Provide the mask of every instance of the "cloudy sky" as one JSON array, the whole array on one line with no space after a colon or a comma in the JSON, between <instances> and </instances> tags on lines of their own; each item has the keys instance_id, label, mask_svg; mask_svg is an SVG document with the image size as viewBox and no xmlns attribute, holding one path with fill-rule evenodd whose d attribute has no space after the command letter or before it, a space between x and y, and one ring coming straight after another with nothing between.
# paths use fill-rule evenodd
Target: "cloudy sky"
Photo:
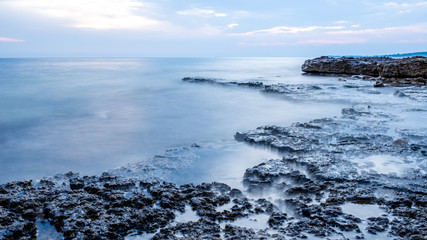
<instances>
[{"instance_id":1,"label":"cloudy sky","mask_svg":"<svg viewBox=\"0 0 427 240\"><path fill-rule=\"evenodd\" d=\"M427 1L414 0L410 1L322 0L291 1L285 0L154 0L0 0L0 57L163 57L282 56L354 55L368 55L427 51Z\"/></svg>"}]
</instances>

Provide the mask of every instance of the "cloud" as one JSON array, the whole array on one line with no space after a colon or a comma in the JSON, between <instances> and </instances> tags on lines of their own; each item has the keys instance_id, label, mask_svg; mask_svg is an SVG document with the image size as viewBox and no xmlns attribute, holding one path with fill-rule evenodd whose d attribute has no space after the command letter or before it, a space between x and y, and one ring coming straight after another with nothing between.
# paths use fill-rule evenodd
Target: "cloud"
<instances>
[{"instance_id":1,"label":"cloud","mask_svg":"<svg viewBox=\"0 0 427 240\"><path fill-rule=\"evenodd\" d=\"M392 2L388 2L384 4L384 7L400 9L406 8L407 9L412 9L422 7L427 7L427 1L422 1L424 2L410 3L402 3Z\"/></svg>"},{"instance_id":2,"label":"cloud","mask_svg":"<svg viewBox=\"0 0 427 240\"><path fill-rule=\"evenodd\" d=\"M353 28L349 30L335 31L325 32L324 37L328 39L348 39L357 38L366 39L370 42L395 43L419 43L423 41L422 39L427 39L427 23L419 23L421 24L413 25L392 27L378 28L366 28L368 29ZM408 39L414 39L409 41Z\"/></svg>"},{"instance_id":3,"label":"cloud","mask_svg":"<svg viewBox=\"0 0 427 240\"><path fill-rule=\"evenodd\" d=\"M142 2L135 0L93 0L89 1L85 0L57 0L53 1L49 0L8 0L2 3L7 6L15 8L21 11L24 11L50 18L62 19L70 22L70 27L94 29L135 29L160 30L164 27L164 23L141 15L141 11L146 10L150 6Z\"/></svg>"},{"instance_id":4,"label":"cloud","mask_svg":"<svg viewBox=\"0 0 427 240\"><path fill-rule=\"evenodd\" d=\"M360 25L346 27L340 26L333 27L329 26L290 27L288 26L282 26L263 30L259 30L231 35L241 37L239 46L296 46L337 45L342 45L375 43L422 43L426 40L427 27L427 23L414 24L416 25L401 26L378 28L361 28ZM411 38L417 40L408 41Z\"/></svg>"},{"instance_id":5,"label":"cloud","mask_svg":"<svg viewBox=\"0 0 427 240\"><path fill-rule=\"evenodd\" d=\"M286 46L307 45L335 45L356 44L365 43L369 40L366 39L358 38L350 38L346 39L313 39L297 41L293 41L271 42L258 42L254 43L242 42L237 43L238 45L243 46L261 46L265 47L274 46Z\"/></svg>"},{"instance_id":6,"label":"cloud","mask_svg":"<svg viewBox=\"0 0 427 240\"><path fill-rule=\"evenodd\" d=\"M353 38L351 39L317 39L305 40L297 42L298 45L327 45L346 44L365 43L368 41L365 39L357 38Z\"/></svg>"},{"instance_id":7,"label":"cloud","mask_svg":"<svg viewBox=\"0 0 427 240\"><path fill-rule=\"evenodd\" d=\"M285 34L294 34L302 32L310 32L318 30L335 30L342 29L345 27L343 26L318 26L300 27L280 26L279 26L268 29L266 29L251 31L249 32L232 34L232 35L239 36L245 36L261 34L270 34L274 35Z\"/></svg>"},{"instance_id":8,"label":"cloud","mask_svg":"<svg viewBox=\"0 0 427 240\"><path fill-rule=\"evenodd\" d=\"M398 11L397 13L401 14L410 13L415 10L425 8L427 7L427 1L422 1L424 2L409 3L403 2L405 3L389 2L388 2L384 4L383 5L384 8L395 10L399 10Z\"/></svg>"},{"instance_id":9,"label":"cloud","mask_svg":"<svg viewBox=\"0 0 427 240\"><path fill-rule=\"evenodd\" d=\"M328 34L337 35L354 35L371 34L380 35L390 33L397 33L402 34L403 32L418 33L427 33L427 28L426 24L419 24L417 25L402 26L396 27L392 27L382 28L372 29L350 30L338 31L334 31L328 32Z\"/></svg>"},{"instance_id":10,"label":"cloud","mask_svg":"<svg viewBox=\"0 0 427 240\"><path fill-rule=\"evenodd\" d=\"M9 38L4 37L0 37L0 42L24 42L24 40Z\"/></svg>"},{"instance_id":11,"label":"cloud","mask_svg":"<svg viewBox=\"0 0 427 240\"><path fill-rule=\"evenodd\" d=\"M235 23L231 24L228 24L227 27L231 29L232 28L239 26L239 24Z\"/></svg>"},{"instance_id":12,"label":"cloud","mask_svg":"<svg viewBox=\"0 0 427 240\"><path fill-rule=\"evenodd\" d=\"M217 12L213 10L209 9L207 9L193 8L193 9L181 11L179 11L175 12L179 15L200 16L198 17L224 17L229 16L225 13Z\"/></svg>"},{"instance_id":13,"label":"cloud","mask_svg":"<svg viewBox=\"0 0 427 240\"><path fill-rule=\"evenodd\" d=\"M206 24L200 28L189 30L188 34L186 34L187 37L190 36L193 38L198 37L208 37L217 36L221 34L223 29L221 28L223 27L212 26L208 24Z\"/></svg>"},{"instance_id":14,"label":"cloud","mask_svg":"<svg viewBox=\"0 0 427 240\"><path fill-rule=\"evenodd\" d=\"M427 38L423 39L419 39L409 40L403 40L395 41L395 43L411 44L418 43L427 43Z\"/></svg>"},{"instance_id":15,"label":"cloud","mask_svg":"<svg viewBox=\"0 0 427 240\"><path fill-rule=\"evenodd\" d=\"M349 22L345 20L338 20L340 21L336 21L333 23L340 24L345 24Z\"/></svg>"}]
</instances>

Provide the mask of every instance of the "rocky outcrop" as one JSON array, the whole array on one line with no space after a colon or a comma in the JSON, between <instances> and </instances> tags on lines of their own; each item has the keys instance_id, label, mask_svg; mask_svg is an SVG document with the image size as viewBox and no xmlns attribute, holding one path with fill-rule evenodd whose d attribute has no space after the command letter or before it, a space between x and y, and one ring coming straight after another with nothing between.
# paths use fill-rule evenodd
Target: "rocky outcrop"
<instances>
[{"instance_id":1,"label":"rocky outcrop","mask_svg":"<svg viewBox=\"0 0 427 240\"><path fill-rule=\"evenodd\" d=\"M405 84L426 85L427 77L427 58L423 57L414 57L397 59L388 57L343 57L339 58L322 56L318 58L307 60L305 62L302 66L302 71L309 73L341 74L350 75L364 75L372 77L377 77L381 78L372 80L379 80L385 83L398 84Z\"/></svg>"},{"instance_id":2,"label":"rocky outcrop","mask_svg":"<svg viewBox=\"0 0 427 240\"><path fill-rule=\"evenodd\" d=\"M157 180L150 175L150 171L165 173L156 169L166 165L174 170L193 156L186 149L176 149L157 156L151 161L153 168L143 164L121 168L95 176L82 176L71 172L40 180L12 182L0 185L0 239L44 239L45 232L38 222L45 221L56 235L50 239L130 239L134 236L144 239L296 239L423 239L427 234L427 200L426 129L401 129L394 134L398 139L386 135L390 132L389 123L399 120L374 106L357 105L342 109L342 117L316 119L309 122L296 123L287 127L268 125L251 131L236 133L236 139L255 145L264 146L284 153L282 159L271 159L247 169L243 177L244 191L217 182L179 185ZM181 163L174 166L165 158ZM138 174L147 176L149 180L143 180ZM193 147L202 147L194 143Z\"/></svg>"},{"instance_id":3,"label":"rocky outcrop","mask_svg":"<svg viewBox=\"0 0 427 240\"><path fill-rule=\"evenodd\" d=\"M52 239L123 239L127 236L148 233L156 233L152 239L172 239L177 234L182 235L184 239L218 239L221 230L219 222L228 222L251 215L262 214L270 214L274 211L273 204L264 199L247 199L239 189L233 189L224 183L203 183L199 185L189 184L178 186L172 183L153 181L140 181L134 178L123 179L105 172L99 176L85 176L81 177L77 174L71 172L39 181L29 181L11 182L0 186L0 239L36 239L40 231L37 227L37 221L46 220L58 231L59 237ZM187 222L177 221L177 216L187 211L194 212L194 218Z\"/></svg>"},{"instance_id":4,"label":"rocky outcrop","mask_svg":"<svg viewBox=\"0 0 427 240\"><path fill-rule=\"evenodd\" d=\"M250 87L261 88L264 86L263 82L255 81L244 82L234 81L228 81L224 79L211 78L195 77L184 77L182 80L186 82L195 83L204 83L220 85L229 86L245 86Z\"/></svg>"},{"instance_id":5,"label":"rocky outcrop","mask_svg":"<svg viewBox=\"0 0 427 240\"><path fill-rule=\"evenodd\" d=\"M427 195L426 164L427 148L425 130L421 129L414 131L399 130L398 140L388 135L389 130L388 123L398 120L375 106L357 105L342 109L342 117L316 119L306 123L296 123L288 127L269 125L245 132L236 132L236 139L252 145L267 147L281 152L284 158L269 160L246 170L243 181L249 192L256 194L267 194L273 192L279 197L281 203L293 211L294 219L290 220L289 215L277 214L270 214L269 226L286 236L311 239L307 232L319 238L329 238L337 235L350 236L349 239L420 239L427 234L427 226L418 223L427 221L426 208ZM413 161L415 167L405 168L406 160ZM347 206L358 210L352 212ZM365 211L366 216L358 215ZM394 163L396 168L392 171Z\"/></svg>"},{"instance_id":6,"label":"rocky outcrop","mask_svg":"<svg viewBox=\"0 0 427 240\"><path fill-rule=\"evenodd\" d=\"M189 148L170 149L152 159L114 169L97 176L82 176L71 172L40 180L23 181L0 184L0 239L128 239L262 239L398 239L424 239L427 234L427 127L404 129L391 127L402 119L388 112L389 105L365 103L343 108L340 117L315 119L308 122L298 122L288 126L266 125L250 131L236 133L236 139L255 146L265 147L282 154L283 158L267 160L246 170L242 179L245 188L240 190L219 182L177 185L165 181L170 172L189 165L197 157L190 148L204 148L196 143ZM297 99L312 98L323 95L328 99L347 99L352 91L365 97L376 93L365 88L366 84L338 82L339 84L298 84L228 81L223 79L201 78L183 78L188 82L255 88L267 94L279 94ZM408 109L407 103L403 104L406 113L425 113L426 87L407 87L395 91L394 96L416 100L416 108ZM56 237L43 237L50 233L40 225L45 222Z\"/></svg>"}]
</instances>

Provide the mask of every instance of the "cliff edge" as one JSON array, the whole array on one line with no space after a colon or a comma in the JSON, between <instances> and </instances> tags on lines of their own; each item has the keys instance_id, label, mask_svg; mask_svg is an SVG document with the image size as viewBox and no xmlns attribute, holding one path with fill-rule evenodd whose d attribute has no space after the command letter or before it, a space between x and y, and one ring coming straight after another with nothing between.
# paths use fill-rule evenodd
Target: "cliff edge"
<instances>
[{"instance_id":1,"label":"cliff edge","mask_svg":"<svg viewBox=\"0 0 427 240\"><path fill-rule=\"evenodd\" d=\"M339 74L348 75L365 75L370 77L369 79L378 81L382 83L397 85L401 84L422 85L427 85L427 58L419 56L406 58L374 57L342 57L338 58L332 57L322 57L306 60L302 67L302 71L309 73Z\"/></svg>"}]
</instances>

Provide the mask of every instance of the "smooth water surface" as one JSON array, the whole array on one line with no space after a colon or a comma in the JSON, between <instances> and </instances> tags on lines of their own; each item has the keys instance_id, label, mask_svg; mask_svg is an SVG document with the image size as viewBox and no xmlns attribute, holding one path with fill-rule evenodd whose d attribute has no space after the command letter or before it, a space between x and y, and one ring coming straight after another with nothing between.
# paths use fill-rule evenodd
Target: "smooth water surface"
<instances>
[{"instance_id":1,"label":"smooth water surface","mask_svg":"<svg viewBox=\"0 0 427 240\"><path fill-rule=\"evenodd\" d=\"M292 101L264 94L257 89L187 83L180 80L187 76L197 76L238 80L260 80L273 83L296 83L318 81L327 81L301 75L300 67L304 59L284 58L230 58L208 59L176 58L143 58L139 59L0 59L0 182L36 178L72 171L84 174L96 174L129 163L141 161L169 148L188 146L196 142L232 141L235 132L249 130L267 124L289 125L297 121L307 121L317 117L329 117L338 115L343 105L339 103ZM242 147L230 152L230 156L240 156L248 150ZM230 159L222 155L223 162L216 161L214 167L219 168Z\"/></svg>"}]
</instances>

